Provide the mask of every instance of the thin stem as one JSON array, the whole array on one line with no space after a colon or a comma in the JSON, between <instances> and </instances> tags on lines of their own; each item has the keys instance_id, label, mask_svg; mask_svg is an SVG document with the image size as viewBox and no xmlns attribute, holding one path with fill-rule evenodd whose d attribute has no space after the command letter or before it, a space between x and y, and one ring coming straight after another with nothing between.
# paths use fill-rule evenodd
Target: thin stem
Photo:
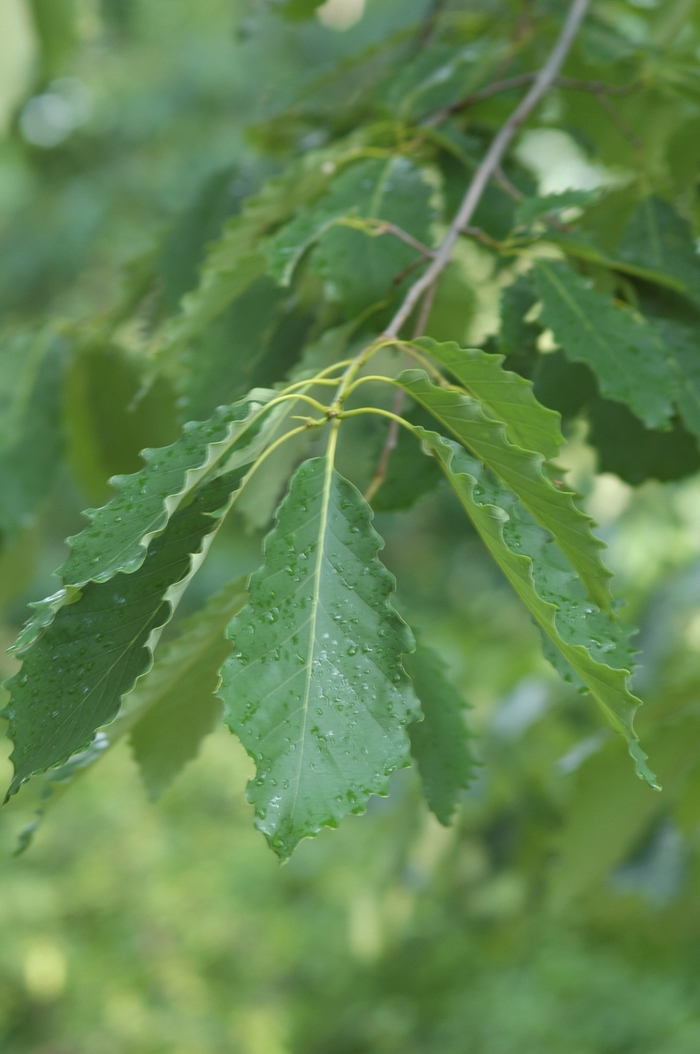
<instances>
[{"instance_id":1,"label":"thin stem","mask_svg":"<svg viewBox=\"0 0 700 1054\"><path fill-rule=\"evenodd\" d=\"M498 94L521 87L533 82L537 76L537 72L530 72L496 81L451 104L445 106L428 117L423 123L423 127L435 127L446 119ZM552 86L589 92L594 94L623 95L633 91L637 85L635 81L624 85L615 85L604 82L590 81L566 77L558 76L552 81Z\"/></svg>"},{"instance_id":2,"label":"thin stem","mask_svg":"<svg viewBox=\"0 0 700 1054\"><path fill-rule=\"evenodd\" d=\"M289 400L302 401L310 405L323 414L327 414L328 407L317 400L303 393L297 392L296 393L284 394L273 400L267 406L269 407Z\"/></svg>"},{"instance_id":3,"label":"thin stem","mask_svg":"<svg viewBox=\"0 0 700 1054\"><path fill-rule=\"evenodd\" d=\"M386 477L391 457L398 443L399 431L399 424L404 405L406 393L402 387L397 387L394 398L392 409L395 419L390 422L384 446L377 464L374 475L365 495L365 499L369 502L383 483ZM425 330L434 301L437 285L437 280L426 290L421 306L414 333L414 339L420 337ZM405 367L409 365L410 360L405 363Z\"/></svg>"},{"instance_id":4,"label":"thin stem","mask_svg":"<svg viewBox=\"0 0 700 1054\"><path fill-rule=\"evenodd\" d=\"M471 237L490 248L496 249L500 252L504 252L504 243L493 238L480 228L467 225L461 229L461 234Z\"/></svg>"},{"instance_id":5,"label":"thin stem","mask_svg":"<svg viewBox=\"0 0 700 1054\"><path fill-rule=\"evenodd\" d=\"M461 231L469 222L490 179L519 128L552 85L569 51L588 8L590 0L573 0L560 35L546 63L539 72L530 90L494 138L485 157L478 167L459 209L432 262L421 277L412 285L386 331L387 336L397 336L402 326L412 313L421 298L440 276L450 261Z\"/></svg>"},{"instance_id":6,"label":"thin stem","mask_svg":"<svg viewBox=\"0 0 700 1054\"><path fill-rule=\"evenodd\" d=\"M366 375L354 381L346 390L345 397L347 398L358 388L364 383L375 382L381 382L392 385L398 384L395 378L387 375Z\"/></svg>"},{"instance_id":7,"label":"thin stem","mask_svg":"<svg viewBox=\"0 0 700 1054\"><path fill-rule=\"evenodd\" d=\"M508 178L500 165L494 171L494 179L504 192L514 200L519 202L523 201L525 196Z\"/></svg>"},{"instance_id":8,"label":"thin stem","mask_svg":"<svg viewBox=\"0 0 700 1054\"><path fill-rule=\"evenodd\" d=\"M316 427L322 427L328 423L328 418L324 416L324 419L314 422L307 421L306 423L296 427L278 438L265 449L265 450L253 464L248 472L243 478L240 486L233 499L232 504L237 500L244 488L255 473L268 457L285 442L297 435L307 431L311 428Z\"/></svg>"},{"instance_id":9,"label":"thin stem","mask_svg":"<svg viewBox=\"0 0 700 1054\"><path fill-rule=\"evenodd\" d=\"M404 418L397 415L390 411L375 407L363 407L347 411L343 411L338 414L338 419L341 420L365 414L374 414L385 417L405 427L415 435L417 435L415 427L408 421Z\"/></svg>"},{"instance_id":10,"label":"thin stem","mask_svg":"<svg viewBox=\"0 0 700 1054\"><path fill-rule=\"evenodd\" d=\"M452 387L441 372L433 364L414 348L409 343L402 344L407 355L415 359L433 378L440 387Z\"/></svg>"},{"instance_id":11,"label":"thin stem","mask_svg":"<svg viewBox=\"0 0 700 1054\"><path fill-rule=\"evenodd\" d=\"M426 258L431 259L435 257L435 251L422 243L400 227L387 221L379 221L376 226L376 235L390 234L403 242L420 253Z\"/></svg>"},{"instance_id":12,"label":"thin stem","mask_svg":"<svg viewBox=\"0 0 700 1054\"><path fill-rule=\"evenodd\" d=\"M342 369L352 363L355 359L347 359L335 362L330 366L325 368L312 378L307 379L296 382L284 388L283 392L288 393L293 391L298 388L302 388L306 386L311 387L317 383L332 384L338 383L337 379L325 379L326 375L336 370Z\"/></svg>"}]
</instances>

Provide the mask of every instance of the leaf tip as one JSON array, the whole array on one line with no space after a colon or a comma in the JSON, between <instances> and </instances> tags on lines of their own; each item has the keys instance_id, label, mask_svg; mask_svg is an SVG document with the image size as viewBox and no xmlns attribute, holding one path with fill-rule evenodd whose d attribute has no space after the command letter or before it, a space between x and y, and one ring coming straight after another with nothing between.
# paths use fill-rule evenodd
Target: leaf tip
<instances>
[{"instance_id":1,"label":"leaf tip","mask_svg":"<svg viewBox=\"0 0 700 1054\"><path fill-rule=\"evenodd\" d=\"M662 789L655 774L651 770L646 763L649 758L641 748L637 740L629 742L629 752L635 764L635 770L637 775L653 789L660 792Z\"/></svg>"}]
</instances>

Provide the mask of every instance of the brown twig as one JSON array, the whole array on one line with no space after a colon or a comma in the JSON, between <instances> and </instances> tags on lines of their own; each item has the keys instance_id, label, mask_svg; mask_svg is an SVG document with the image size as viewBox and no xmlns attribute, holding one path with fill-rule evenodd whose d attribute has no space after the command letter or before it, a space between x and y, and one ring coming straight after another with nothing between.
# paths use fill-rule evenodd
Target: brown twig
<instances>
[{"instance_id":1,"label":"brown twig","mask_svg":"<svg viewBox=\"0 0 700 1054\"><path fill-rule=\"evenodd\" d=\"M435 251L426 246L407 232L398 226L387 221L377 221L375 231L377 235L389 234L395 237L414 249L426 258L431 259L435 257Z\"/></svg>"},{"instance_id":2,"label":"brown twig","mask_svg":"<svg viewBox=\"0 0 700 1054\"><path fill-rule=\"evenodd\" d=\"M636 151L642 150L642 144L639 138L624 120L604 92L597 93L598 102L605 111L610 119L621 133L631 144Z\"/></svg>"},{"instance_id":3,"label":"brown twig","mask_svg":"<svg viewBox=\"0 0 700 1054\"><path fill-rule=\"evenodd\" d=\"M424 259L419 258L415 260L392 278L392 286L400 285L409 274L418 267L425 263Z\"/></svg>"},{"instance_id":4,"label":"brown twig","mask_svg":"<svg viewBox=\"0 0 700 1054\"><path fill-rule=\"evenodd\" d=\"M443 107L427 118L423 123L426 127L435 127L446 119L496 95L506 91L513 90L533 82L539 74L530 72L495 81L491 84L470 94L462 99ZM590 81L558 76L551 82L553 86L590 92L597 95L625 95L636 88L635 81L625 85L615 85L604 82Z\"/></svg>"},{"instance_id":5,"label":"brown twig","mask_svg":"<svg viewBox=\"0 0 700 1054\"><path fill-rule=\"evenodd\" d=\"M522 202L526 196L507 178L500 165L494 171L494 180L509 197L518 202Z\"/></svg>"},{"instance_id":6,"label":"brown twig","mask_svg":"<svg viewBox=\"0 0 700 1054\"><path fill-rule=\"evenodd\" d=\"M431 263L424 273L409 289L401 305L385 331L387 337L397 337L401 328L426 293L436 282L450 261L461 231L467 226L488 184L519 128L555 81L571 46L591 0L573 0L562 30L549 58L537 75L529 91L494 138L484 158L476 170L461 205Z\"/></svg>"},{"instance_id":7,"label":"brown twig","mask_svg":"<svg viewBox=\"0 0 700 1054\"><path fill-rule=\"evenodd\" d=\"M385 443L377 463L374 475L364 495L365 500L369 503L385 480L391 457L398 443L400 425L398 420L392 419L389 424ZM426 291L421 305L413 336L415 340L424 333L434 301L437 283L433 283ZM404 388L397 388L392 405L392 413L399 417L402 413L406 394ZM404 368L410 365L410 356L406 354Z\"/></svg>"},{"instance_id":8,"label":"brown twig","mask_svg":"<svg viewBox=\"0 0 700 1054\"><path fill-rule=\"evenodd\" d=\"M480 228L468 225L461 229L460 233L473 238L479 241L490 248L493 248L499 251L503 251L503 243L493 238Z\"/></svg>"}]
</instances>

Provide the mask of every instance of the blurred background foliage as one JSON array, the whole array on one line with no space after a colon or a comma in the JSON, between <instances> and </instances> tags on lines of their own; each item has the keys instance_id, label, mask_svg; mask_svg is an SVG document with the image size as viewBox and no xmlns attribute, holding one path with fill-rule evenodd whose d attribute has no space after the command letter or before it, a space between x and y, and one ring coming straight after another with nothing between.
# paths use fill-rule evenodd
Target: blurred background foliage
<instances>
[{"instance_id":1,"label":"blurred background foliage","mask_svg":"<svg viewBox=\"0 0 700 1054\"><path fill-rule=\"evenodd\" d=\"M632 777L623 745L607 732L592 706L558 678L542 658L536 630L446 493L439 489L409 511L378 514L387 564L402 582L398 603L447 663L472 706L470 722L481 767L453 828L442 828L425 809L413 771L397 773L389 799L374 799L368 815L305 843L282 869L253 828L243 790L251 765L229 733L220 728L161 802L150 804L124 744L71 789L24 856L12 857L20 828L33 819L34 801L20 795L0 817L0 1049L6 1054L695 1054L700 1048L700 712L700 487L691 453L678 481L664 482L664 452L640 483L627 468L615 430L605 464L605 408L595 419L598 451L589 446L574 405L562 462L600 525L627 617L640 623L643 658L634 685L647 701L637 727L666 788L656 796ZM164 379L132 410L140 380L126 332L119 347L85 344L69 358L62 337L26 338L21 326L54 316L69 321L111 309L128 263L124 297L139 286L140 268L161 276L155 312L170 313L194 282L205 245L291 142L302 148L319 144L312 114L275 120L311 79L337 67L346 56L422 18L425 3L388 0L332 4L324 20L296 25L294 0L282 21L265 7L222 0L0 0L0 311L11 340L3 360L3 390L24 385L26 398L60 421L65 459L41 430L0 432L0 472L30 450L42 465L49 499L3 491L0 595L5 613L1 639L10 644L30 602L51 591L51 571L63 560L63 538L80 527L82 506L104 499L109 475L135 469L140 448L172 440L184 412L178 392ZM659 90L640 114L631 99L624 119L654 128L649 164L693 213L699 160L698 4L637 0L598 4L584 44L603 67L639 47L650 13L659 45L677 58L664 74L682 84L683 107ZM601 117L598 140L584 143L548 127L546 112L529 162L544 192L628 164L635 145ZM262 523L228 523L181 610L186 614L225 581L258 563ZM485 258L466 249L460 262L475 293L464 332L488 335L499 291ZM206 412L219 395L215 374L198 377L187 412ZM621 226L613 197L597 230ZM561 123L561 99L554 95L548 119ZM244 305L227 325L246 328ZM592 105L585 95L566 105Z\"/></svg>"}]
</instances>

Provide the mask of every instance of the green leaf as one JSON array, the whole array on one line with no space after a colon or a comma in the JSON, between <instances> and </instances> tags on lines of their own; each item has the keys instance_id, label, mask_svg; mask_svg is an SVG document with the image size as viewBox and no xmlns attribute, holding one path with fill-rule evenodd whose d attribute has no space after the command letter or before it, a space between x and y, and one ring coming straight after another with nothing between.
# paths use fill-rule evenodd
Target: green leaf
<instances>
[{"instance_id":1,"label":"green leaf","mask_svg":"<svg viewBox=\"0 0 700 1054\"><path fill-rule=\"evenodd\" d=\"M154 668L129 697L129 714L132 718L131 747L150 797L155 799L163 793L186 763L196 756L201 740L211 732L221 717L221 703L215 694L220 683L219 668L232 649L224 633L229 622L248 600L244 580L238 580L227 585L210 599L204 608L181 624L179 636L156 652Z\"/></svg>"},{"instance_id":2,"label":"green leaf","mask_svg":"<svg viewBox=\"0 0 700 1054\"><path fill-rule=\"evenodd\" d=\"M277 12L286 20L292 22L304 21L312 18L317 10L326 0L283 0L283 2L275 1L272 8Z\"/></svg>"},{"instance_id":3,"label":"green leaf","mask_svg":"<svg viewBox=\"0 0 700 1054\"><path fill-rule=\"evenodd\" d=\"M654 759L664 786L664 796L649 795L639 783L629 779L622 759L614 750L614 743L585 763L577 776L575 789L566 811L563 826L555 841L557 864L552 873L551 895L555 906L562 906L605 878L611 868L623 860L656 815L666 810L683 788L689 771L698 762L699 744L697 717L692 714L653 730Z\"/></svg>"},{"instance_id":4,"label":"green leaf","mask_svg":"<svg viewBox=\"0 0 700 1054\"><path fill-rule=\"evenodd\" d=\"M201 562L241 475L240 469L203 485L190 504L173 515L166 530L152 541L141 567L131 574L120 574L108 582L90 582L54 612L50 597L44 605L53 618L20 653L23 669L6 683L12 695L3 713L9 721L8 735L15 744L11 759L16 770L7 796L12 795L27 778L66 761L72 754L87 747L97 729L112 720L119 710L121 699L132 690L137 679L149 670L155 645L189 581Z\"/></svg>"},{"instance_id":5,"label":"green leaf","mask_svg":"<svg viewBox=\"0 0 700 1054\"><path fill-rule=\"evenodd\" d=\"M499 349L504 355L523 355L534 351L540 330L534 322L525 322L525 318L538 300L527 276L520 276L514 282L503 289L501 296L500 327L496 338Z\"/></svg>"},{"instance_id":6,"label":"green leaf","mask_svg":"<svg viewBox=\"0 0 700 1054\"><path fill-rule=\"evenodd\" d=\"M519 375L502 368L503 357L475 349L463 349L453 342L439 344L426 338L412 342L413 346L425 351L447 368L466 391L480 403L489 416L504 424L509 440L524 449L540 452L546 459L556 457L564 441L560 427L560 415L539 403L533 395L532 383Z\"/></svg>"},{"instance_id":7,"label":"green leaf","mask_svg":"<svg viewBox=\"0 0 700 1054\"><path fill-rule=\"evenodd\" d=\"M562 345L569 359L585 362L596 373L602 394L609 398L626 403L648 428L663 428L670 420L677 381L665 345L650 323L628 310L614 306L610 299L594 290L579 276L564 264L538 259L535 263L536 286L543 303L540 321L551 329L557 342Z\"/></svg>"},{"instance_id":8,"label":"green leaf","mask_svg":"<svg viewBox=\"0 0 700 1054\"><path fill-rule=\"evenodd\" d=\"M598 266L643 280L677 292L686 293L686 287L683 281L663 271L609 255L600 249L591 235L586 232L564 233L550 228L546 233L546 241L553 244L569 256Z\"/></svg>"},{"instance_id":9,"label":"green leaf","mask_svg":"<svg viewBox=\"0 0 700 1054\"><path fill-rule=\"evenodd\" d=\"M332 445L327 457L306 461L293 477L289 493L278 510L276 526L266 540L264 566L250 578L250 603L232 622L227 632L235 650L222 669L221 695L225 705L225 719L256 763L257 776L249 783L248 795L256 810L256 823L280 858L287 859L301 839L316 834L324 826L335 827L346 814L363 812L370 794L387 794L390 773L409 763L406 725L420 713L400 657L415 648L411 632L388 603L395 583L376 556L383 543L371 526L371 511L357 490L334 470Z\"/></svg>"},{"instance_id":10,"label":"green leaf","mask_svg":"<svg viewBox=\"0 0 700 1054\"><path fill-rule=\"evenodd\" d=\"M618 254L622 261L660 271L679 282L686 294L696 305L700 305L700 259L690 225L676 210L673 205L655 196L649 196L641 202L628 222Z\"/></svg>"},{"instance_id":11,"label":"green leaf","mask_svg":"<svg viewBox=\"0 0 700 1054\"><path fill-rule=\"evenodd\" d=\"M474 776L474 762L469 747L470 738L463 716L466 703L445 675L446 666L440 657L432 648L419 643L415 652L405 658L404 665L411 679L424 716L423 721L413 723L408 727L412 755L416 761L422 779L424 794L430 809L444 826L449 826L456 809L460 790L467 789Z\"/></svg>"},{"instance_id":12,"label":"green leaf","mask_svg":"<svg viewBox=\"0 0 700 1054\"><path fill-rule=\"evenodd\" d=\"M603 608L609 608L611 601L607 584L610 574L601 563L600 550L605 547L591 532L591 519L576 507L573 493L554 484L543 470L544 459L541 454L523 449L510 443L503 425L488 418L476 400L453 389L440 388L432 384L423 371L413 370L401 374L397 379L399 384L488 466L506 485L511 488L539 522L553 534L558 544L582 579L591 599Z\"/></svg>"},{"instance_id":13,"label":"green leaf","mask_svg":"<svg viewBox=\"0 0 700 1054\"><path fill-rule=\"evenodd\" d=\"M268 258L262 243L265 237L293 216L297 210L322 194L342 166L362 156L362 134L338 142L322 150L310 151L280 174L266 181L259 193L245 202L240 213L227 221L221 238L210 247L202 266L198 287L183 297L180 313L165 323L154 335L149 346L153 370L159 369L170 357L195 336L267 270Z\"/></svg>"},{"instance_id":14,"label":"green leaf","mask_svg":"<svg viewBox=\"0 0 700 1054\"><path fill-rule=\"evenodd\" d=\"M64 373L69 350L67 341L48 330L37 335L26 332L15 333L0 345L0 523L0 531L10 535L33 524L37 509L47 496L55 477L63 447L63 434L61 418Z\"/></svg>"},{"instance_id":15,"label":"green leaf","mask_svg":"<svg viewBox=\"0 0 700 1054\"><path fill-rule=\"evenodd\" d=\"M66 459L80 486L93 501L107 501L111 495L108 479L116 474L136 472L141 465L140 451L147 447L160 447L174 441L180 433L175 393L166 379L158 379L135 407L132 403L141 386L141 375L136 361L116 348L98 344L81 348L74 357L67 372L64 396L64 415L66 438Z\"/></svg>"},{"instance_id":16,"label":"green leaf","mask_svg":"<svg viewBox=\"0 0 700 1054\"><path fill-rule=\"evenodd\" d=\"M648 479L667 481L680 479L700 470L700 452L696 439L675 418L671 430L658 432L645 429L641 423L624 405L598 398L588 408L589 429L586 441L598 451L598 472L613 472L632 485L638 485Z\"/></svg>"},{"instance_id":17,"label":"green leaf","mask_svg":"<svg viewBox=\"0 0 700 1054\"><path fill-rule=\"evenodd\" d=\"M614 617L591 604L581 581L556 545L511 492L486 473L481 463L470 457L456 444L432 432L418 429L419 435L438 458L448 480L490 552L543 631L591 692L614 729L625 737L638 774L652 786L657 787L655 778L648 768L633 727L633 715L640 701L629 692L627 685L631 665L628 635Z\"/></svg>"},{"instance_id":18,"label":"green leaf","mask_svg":"<svg viewBox=\"0 0 700 1054\"><path fill-rule=\"evenodd\" d=\"M226 585L209 599L203 608L181 623L178 639L156 649L154 668L126 699L118 716L109 724L97 730L92 743L59 766L32 780L21 790L20 801L25 802L33 793L37 801L36 818L19 832L16 854L28 847L46 812L56 804L77 780L130 732L132 748L151 797L157 797L169 784L185 763L195 756L200 742L221 715L221 704L213 694L219 682L218 668L231 648L224 635L227 623L247 600L244 580L236 580Z\"/></svg>"},{"instance_id":19,"label":"green leaf","mask_svg":"<svg viewBox=\"0 0 700 1054\"><path fill-rule=\"evenodd\" d=\"M328 227L321 236L313 254L313 267L324 278L326 299L342 304L350 315L355 316L395 292L400 286L394 282L406 268L420 258L418 252L393 235L372 236L359 229L337 225ZM405 157L396 155L385 159L366 159L338 179L337 193L348 212L353 206L358 218L386 221L393 224L424 244L428 243L433 212L431 202L433 190L425 171Z\"/></svg>"},{"instance_id":20,"label":"green leaf","mask_svg":"<svg viewBox=\"0 0 700 1054\"><path fill-rule=\"evenodd\" d=\"M145 466L136 474L114 477L111 482L119 493L108 504L98 509L85 511L92 523L78 535L68 538L72 553L58 572L65 584L80 587L89 581L104 582L119 572L131 572L142 566L150 540L163 530L173 512L194 489L206 475L226 465L230 468L255 460L268 433L263 425L262 438L256 426L262 408L276 393L256 389L245 399L229 407L220 407L210 421L187 423L179 440L164 448L142 451Z\"/></svg>"},{"instance_id":21,"label":"green leaf","mask_svg":"<svg viewBox=\"0 0 700 1054\"><path fill-rule=\"evenodd\" d=\"M402 120L410 122L414 116L427 114L469 93L486 80L493 68L503 56L502 44L484 39L470 40L466 44L456 36L449 43L433 42L430 47L420 49L417 54L407 56L398 64L386 92L386 102Z\"/></svg>"},{"instance_id":22,"label":"green leaf","mask_svg":"<svg viewBox=\"0 0 700 1054\"><path fill-rule=\"evenodd\" d=\"M253 388L274 386L304 341L310 321L298 301L274 283L268 275L260 277L189 343L178 363L178 387L190 418L202 419L210 416L219 405L237 401Z\"/></svg>"},{"instance_id":23,"label":"green leaf","mask_svg":"<svg viewBox=\"0 0 700 1054\"><path fill-rule=\"evenodd\" d=\"M521 225L529 225L544 216L554 215L572 207L583 207L593 202L600 192L597 188L593 190L568 190L561 193L550 194L542 197L527 198L520 203L516 210L516 224Z\"/></svg>"},{"instance_id":24,"label":"green leaf","mask_svg":"<svg viewBox=\"0 0 700 1054\"><path fill-rule=\"evenodd\" d=\"M676 404L685 425L696 437L700 438L700 356L698 352L700 345L700 322L694 325L670 319L657 318L654 323L669 350L677 380Z\"/></svg>"}]
</instances>

